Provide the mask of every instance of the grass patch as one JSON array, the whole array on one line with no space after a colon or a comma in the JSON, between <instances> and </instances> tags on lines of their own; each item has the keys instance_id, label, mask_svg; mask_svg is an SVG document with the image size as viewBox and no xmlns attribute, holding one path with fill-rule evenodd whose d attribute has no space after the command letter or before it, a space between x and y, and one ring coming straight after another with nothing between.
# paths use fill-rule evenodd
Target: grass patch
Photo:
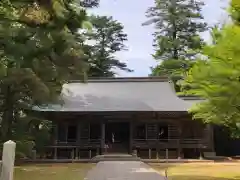
<instances>
[{"instance_id":1,"label":"grass patch","mask_svg":"<svg viewBox=\"0 0 240 180\"><path fill-rule=\"evenodd\" d=\"M164 171L168 168L168 176L170 180L240 180L240 163L187 163L185 164L169 164L168 166L165 164L150 164L154 169L158 171L162 174L164 175Z\"/></svg>"},{"instance_id":2,"label":"grass patch","mask_svg":"<svg viewBox=\"0 0 240 180\"><path fill-rule=\"evenodd\" d=\"M240 180L240 163L188 163L182 164L174 163L168 165L161 163L159 164L150 164L154 169L158 171L162 174L164 174L164 170L168 168L168 172L169 180ZM14 180L26 180L30 179L37 180L83 180L89 170L95 166L95 164L83 164L79 163L75 164L45 164L33 165L17 166L15 169Z\"/></svg>"},{"instance_id":3,"label":"grass patch","mask_svg":"<svg viewBox=\"0 0 240 180\"><path fill-rule=\"evenodd\" d=\"M30 179L37 180L83 180L87 172L93 167L94 167L94 164L89 164L85 163L87 164L47 164L33 165L29 165L19 166L15 167L14 178L14 180L26 180Z\"/></svg>"}]
</instances>

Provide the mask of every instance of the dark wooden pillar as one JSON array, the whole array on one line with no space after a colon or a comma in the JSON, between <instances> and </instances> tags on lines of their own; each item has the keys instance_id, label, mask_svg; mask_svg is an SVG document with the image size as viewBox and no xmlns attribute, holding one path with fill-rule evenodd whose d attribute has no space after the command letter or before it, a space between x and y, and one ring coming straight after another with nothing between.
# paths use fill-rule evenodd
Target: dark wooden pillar
<instances>
[{"instance_id":1,"label":"dark wooden pillar","mask_svg":"<svg viewBox=\"0 0 240 180\"><path fill-rule=\"evenodd\" d=\"M55 145L54 152L54 159L57 159L57 147Z\"/></svg>"},{"instance_id":2,"label":"dark wooden pillar","mask_svg":"<svg viewBox=\"0 0 240 180\"><path fill-rule=\"evenodd\" d=\"M169 150L167 148L165 151L165 157L167 164L169 160Z\"/></svg>"},{"instance_id":3,"label":"dark wooden pillar","mask_svg":"<svg viewBox=\"0 0 240 180\"><path fill-rule=\"evenodd\" d=\"M58 141L58 123L54 123L54 143L55 147L54 150L54 159L57 159L57 146L56 148Z\"/></svg>"},{"instance_id":4,"label":"dark wooden pillar","mask_svg":"<svg viewBox=\"0 0 240 180\"><path fill-rule=\"evenodd\" d=\"M79 122L77 122L77 140L78 146L80 144L81 136L81 123Z\"/></svg>"},{"instance_id":5,"label":"dark wooden pillar","mask_svg":"<svg viewBox=\"0 0 240 180\"><path fill-rule=\"evenodd\" d=\"M152 149L149 148L149 153L148 151L149 159L153 158L152 157Z\"/></svg>"},{"instance_id":6,"label":"dark wooden pillar","mask_svg":"<svg viewBox=\"0 0 240 180\"><path fill-rule=\"evenodd\" d=\"M209 137L208 141L208 145L210 146L211 151L214 151L214 132L213 125L209 124L207 124L208 137Z\"/></svg>"},{"instance_id":7,"label":"dark wooden pillar","mask_svg":"<svg viewBox=\"0 0 240 180\"><path fill-rule=\"evenodd\" d=\"M53 129L54 133L53 135L54 137L54 145L56 145L58 141L58 123L54 123Z\"/></svg>"},{"instance_id":8,"label":"dark wooden pillar","mask_svg":"<svg viewBox=\"0 0 240 180\"><path fill-rule=\"evenodd\" d=\"M203 150L201 146L199 149L199 159L202 160L203 158Z\"/></svg>"},{"instance_id":9,"label":"dark wooden pillar","mask_svg":"<svg viewBox=\"0 0 240 180\"><path fill-rule=\"evenodd\" d=\"M147 125L149 124L145 123L145 138L147 141L148 137L148 130Z\"/></svg>"},{"instance_id":10,"label":"dark wooden pillar","mask_svg":"<svg viewBox=\"0 0 240 180\"><path fill-rule=\"evenodd\" d=\"M65 122L65 133L66 131L65 138L65 142L69 141L68 140L68 136L69 124L68 122Z\"/></svg>"},{"instance_id":11,"label":"dark wooden pillar","mask_svg":"<svg viewBox=\"0 0 240 180\"><path fill-rule=\"evenodd\" d=\"M133 122L130 121L130 125L128 126L130 126L129 131L129 153L132 154L133 146Z\"/></svg>"},{"instance_id":12,"label":"dark wooden pillar","mask_svg":"<svg viewBox=\"0 0 240 180\"><path fill-rule=\"evenodd\" d=\"M104 154L105 148L104 149L105 145L105 124L103 121L101 124L101 154Z\"/></svg>"},{"instance_id":13,"label":"dark wooden pillar","mask_svg":"<svg viewBox=\"0 0 240 180\"><path fill-rule=\"evenodd\" d=\"M81 141L80 143L81 138L80 140L81 136L81 123L79 122L77 122L77 146L76 150L75 154L76 152L75 157L77 159L79 159L79 153L80 145Z\"/></svg>"},{"instance_id":14,"label":"dark wooden pillar","mask_svg":"<svg viewBox=\"0 0 240 180\"><path fill-rule=\"evenodd\" d=\"M89 153L89 159L93 158L92 157L92 150L90 148Z\"/></svg>"},{"instance_id":15,"label":"dark wooden pillar","mask_svg":"<svg viewBox=\"0 0 240 180\"><path fill-rule=\"evenodd\" d=\"M182 149L181 145L182 133L182 127L180 123L178 125L178 132L179 136L178 141L178 147L177 151L178 159L181 159L182 157Z\"/></svg>"},{"instance_id":16,"label":"dark wooden pillar","mask_svg":"<svg viewBox=\"0 0 240 180\"><path fill-rule=\"evenodd\" d=\"M158 147L156 149L156 159L159 159L159 151L160 151Z\"/></svg>"}]
</instances>

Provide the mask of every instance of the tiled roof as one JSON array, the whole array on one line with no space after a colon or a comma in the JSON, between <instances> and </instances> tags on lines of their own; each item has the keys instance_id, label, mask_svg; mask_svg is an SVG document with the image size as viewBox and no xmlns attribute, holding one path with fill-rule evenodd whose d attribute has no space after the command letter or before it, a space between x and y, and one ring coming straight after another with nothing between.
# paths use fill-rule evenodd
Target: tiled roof
<instances>
[{"instance_id":1,"label":"tiled roof","mask_svg":"<svg viewBox=\"0 0 240 180\"><path fill-rule=\"evenodd\" d=\"M88 80L85 84L77 81L73 81L63 86L62 95L63 101L64 101L63 105L49 105L43 108L38 107L34 107L34 110L43 111L74 111L87 112L92 111L96 112L109 111L186 111L195 103L199 101L195 100L184 100L178 97L173 89L171 84L166 77L140 77L136 78L118 78L96 79Z\"/></svg>"}]
</instances>

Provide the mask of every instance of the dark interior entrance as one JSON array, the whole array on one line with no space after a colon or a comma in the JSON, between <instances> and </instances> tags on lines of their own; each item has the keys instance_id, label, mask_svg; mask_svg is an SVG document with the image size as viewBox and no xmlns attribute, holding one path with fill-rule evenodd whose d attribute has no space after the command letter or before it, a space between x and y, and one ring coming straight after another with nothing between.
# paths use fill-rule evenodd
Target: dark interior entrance
<instances>
[{"instance_id":1,"label":"dark interior entrance","mask_svg":"<svg viewBox=\"0 0 240 180\"><path fill-rule=\"evenodd\" d=\"M105 142L108 147L107 152L112 153L128 153L129 151L129 137L130 139L129 133L130 127L129 123L121 122L110 122L112 123L107 123L105 129Z\"/></svg>"}]
</instances>

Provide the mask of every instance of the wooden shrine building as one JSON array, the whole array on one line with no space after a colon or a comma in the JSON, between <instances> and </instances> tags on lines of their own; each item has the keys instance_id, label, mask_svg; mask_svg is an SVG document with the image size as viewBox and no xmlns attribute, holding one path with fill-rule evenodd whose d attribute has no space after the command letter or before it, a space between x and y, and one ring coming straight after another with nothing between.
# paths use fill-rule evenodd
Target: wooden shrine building
<instances>
[{"instance_id":1,"label":"wooden shrine building","mask_svg":"<svg viewBox=\"0 0 240 180\"><path fill-rule=\"evenodd\" d=\"M193 98L182 99L176 95L172 85L167 78L161 77L137 77L135 78L111 78L88 80L87 83L75 82L68 83L63 86L62 95L64 102L62 105L53 105L43 108L35 107L34 110L53 122L53 126L52 143L47 147L50 153L49 158L60 159L82 159L90 158L98 154L113 153L132 153L133 149L137 151L139 157L144 158L164 158L166 149L168 149L169 158L198 158L201 151L213 151L213 133L211 125L206 125L199 121L193 121L187 111L191 106L200 101Z\"/></svg>"}]
</instances>

